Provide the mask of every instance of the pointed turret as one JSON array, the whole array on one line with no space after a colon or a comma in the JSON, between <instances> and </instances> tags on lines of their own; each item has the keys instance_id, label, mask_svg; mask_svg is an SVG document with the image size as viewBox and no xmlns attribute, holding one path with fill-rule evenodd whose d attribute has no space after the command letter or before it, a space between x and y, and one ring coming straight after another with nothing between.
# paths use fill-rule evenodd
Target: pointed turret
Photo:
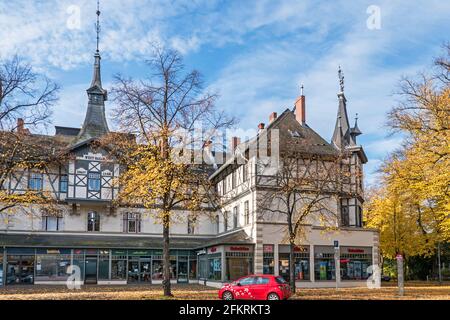
<instances>
[{"instance_id":1,"label":"pointed turret","mask_svg":"<svg viewBox=\"0 0 450 320\"><path fill-rule=\"evenodd\" d=\"M359 128L357 123L358 119L358 114L356 114L354 127L353 127L350 129L351 145L357 145L356 141L356 137L362 134L362 133Z\"/></svg>"},{"instance_id":2,"label":"pointed turret","mask_svg":"<svg viewBox=\"0 0 450 320\"><path fill-rule=\"evenodd\" d=\"M95 60L94 65L92 81L90 86L87 90L88 100L88 106L84 122L77 139L77 143L94 138L99 137L109 132L109 130L105 114L105 106L104 101L107 101L107 91L102 87L101 76L101 58L99 50L99 37L100 27L99 20L100 12L98 7L97 9L97 22L96 26L97 38L97 49L94 56Z\"/></svg>"},{"instance_id":3,"label":"pointed turret","mask_svg":"<svg viewBox=\"0 0 450 320\"><path fill-rule=\"evenodd\" d=\"M347 112L346 103L346 99L344 93L344 75L339 65L338 75L340 82L340 92L338 93L339 103L337 118L333 135L332 140L336 147L341 148L341 146L347 146L350 142L350 133L349 131L350 127Z\"/></svg>"}]
</instances>

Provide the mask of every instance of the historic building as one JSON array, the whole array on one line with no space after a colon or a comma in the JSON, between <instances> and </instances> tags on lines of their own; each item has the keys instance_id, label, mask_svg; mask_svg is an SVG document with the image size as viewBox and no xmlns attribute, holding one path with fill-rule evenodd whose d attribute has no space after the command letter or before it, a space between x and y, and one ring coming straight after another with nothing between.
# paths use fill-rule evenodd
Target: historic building
<instances>
[{"instance_id":1,"label":"historic building","mask_svg":"<svg viewBox=\"0 0 450 320\"><path fill-rule=\"evenodd\" d=\"M59 201L61 215L47 215L37 205L24 210L17 210L0 219L0 285L31 284L64 284L68 278L67 269L70 265L80 266L82 282L96 284L162 283L162 227L142 208L115 208L110 204L119 190L113 182L119 174L119 165L109 158L106 151L92 148L91 143L109 131L105 113L105 103L108 97L101 80L101 57L97 48L92 83L87 90L88 102L85 120L81 128L55 127L55 135L45 137L49 143L63 144L72 155L66 163L41 172L24 170L15 172L2 187L10 192L22 192L27 189L48 191ZM234 160L250 145L252 140L240 143L238 138L233 138L233 157L217 168L211 176L224 203L222 211L215 219L201 218L194 225L190 221L174 223L171 229L171 275L174 283L198 283L216 286L250 273L262 273L289 276L288 264L289 248L285 239L286 228L285 219L265 218L261 211L259 195L269 187L262 182L270 173L260 169L260 159L254 154L243 165ZM338 113L332 140L328 142L307 125L305 114L305 99L303 92L292 110L287 109L281 114L271 113L267 127L260 123L257 136L278 128L281 146L296 146L299 153L327 156L345 150L347 155L341 165L348 167L349 176L347 184L329 204L336 214L336 230L327 230L313 219L305 226L306 236L295 250L296 279L300 287L335 286L337 273L340 286L362 286L370 273L367 267L378 263L378 232L363 228L362 216L363 190L363 166L367 159L361 146L357 145L356 138L360 133L356 123L352 128L349 124L342 78L339 96ZM333 248L337 240L340 248Z\"/></svg>"}]
</instances>

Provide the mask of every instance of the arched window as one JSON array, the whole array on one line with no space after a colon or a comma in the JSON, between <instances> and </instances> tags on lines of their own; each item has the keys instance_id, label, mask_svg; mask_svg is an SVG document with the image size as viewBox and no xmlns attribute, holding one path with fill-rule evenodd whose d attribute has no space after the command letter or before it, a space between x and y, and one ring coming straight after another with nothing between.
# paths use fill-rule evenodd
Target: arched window
<instances>
[{"instance_id":1,"label":"arched window","mask_svg":"<svg viewBox=\"0 0 450 320\"><path fill-rule=\"evenodd\" d=\"M93 211L88 213L88 231L93 231L91 232L100 231L100 216L97 212Z\"/></svg>"}]
</instances>

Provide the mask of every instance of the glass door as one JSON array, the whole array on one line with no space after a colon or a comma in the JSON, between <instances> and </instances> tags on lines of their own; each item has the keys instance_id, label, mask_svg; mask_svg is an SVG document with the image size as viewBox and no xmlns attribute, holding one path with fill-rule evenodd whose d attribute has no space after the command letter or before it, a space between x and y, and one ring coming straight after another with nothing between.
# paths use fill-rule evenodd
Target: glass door
<instances>
[{"instance_id":1,"label":"glass door","mask_svg":"<svg viewBox=\"0 0 450 320\"><path fill-rule=\"evenodd\" d=\"M178 259L178 275L177 282L180 283L187 283L188 281L188 259L187 257L179 256Z\"/></svg>"},{"instance_id":2,"label":"glass door","mask_svg":"<svg viewBox=\"0 0 450 320\"><path fill-rule=\"evenodd\" d=\"M97 282L97 274L98 270L97 265L97 257L86 257L85 266L85 284L96 284Z\"/></svg>"},{"instance_id":3,"label":"glass door","mask_svg":"<svg viewBox=\"0 0 450 320\"><path fill-rule=\"evenodd\" d=\"M151 264L150 260L147 261L146 259L144 260L141 259L140 264L140 276L139 281L142 282L146 282L150 283L151 281Z\"/></svg>"},{"instance_id":4,"label":"glass door","mask_svg":"<svg viewBox=\"0 0 450 320\"><path fill-rule=\"evenodd\" d=\"M128 263L128 283L135 283L139 282L139 277L140 273L139 268L139 260L129 260Z\"/></svg>"}]
</instances>

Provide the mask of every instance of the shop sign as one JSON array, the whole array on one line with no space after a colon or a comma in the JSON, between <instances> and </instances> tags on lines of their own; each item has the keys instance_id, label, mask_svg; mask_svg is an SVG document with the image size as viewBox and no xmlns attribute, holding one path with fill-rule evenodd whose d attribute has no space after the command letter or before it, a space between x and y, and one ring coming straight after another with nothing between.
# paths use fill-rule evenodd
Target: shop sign
<instances>
[{"instance_id":1,"label":"shop sign","mask_svg":"<svg viewBox=\"0 0 450 320\"><path fill-rule=\"evenodd\" d=\"M212 247L211 249L210 247L210 252L213 253L217 252L217 247Z\"/></svg>"},{"instance_id":2,"label":"shop sign","mask_svg":"<svg viewBox=\"0 0 450 320\"><path fill-rule=\"evenodd\" d=\"M60 251L56 249L47 249L47 254L60 254Z\"/></svg>"},{"instance_id":3,"label":"shop sign","mask_svg":"<svg viewBox=\"0 0 450 320\"><path fill-rule=\"evenodd\" d=\"M229 249L231 251L250 251L250 248L246 246L230 246Z\"/></svg>"},{"instance_id":4,"label":"shop sign","mask_svg":"<svg viewBox=\"0 0 450 320\"><path fill-rule=\"evenodd\" d=\"M263 245L263 252L266 253L273 253L274 251L274 245Z\"/></svg>"},{"instance_id":5,"label":"shop sign","mask_svg":"<svg viewBox=\"0 0 450 320\"><path fill-rule=\"evenodd\" d=\"M206 250L202 249L202 250L197 251L197 255L201 255L206 254Z\"/></svg>"},{"instance_id":6,"label":"shop sign","mask_svg":"<svg viewBox=\"0 0 450 320\"><path fill-rule=\"evenodd\" d=\"M129 255L134 256L150 256L151 254L149 250L132 250L134 251L129 251Z\"/></svg>"},{"instance_id":7,"label":"shop sign","mask_svg":"<svg viewBox=\"0 0 450 320\"><path fill-rule=\"evenodd\" d=\"M112 255L121 256L125 256L127 254L126 250L112 250Z\"/></svg>"},{"instance_id":8,"label":"shop sign","mask_svg":"<svg viewBox=\"0 0 450 320\"><path fill-rule=\"evenodd\" d=\"M81 249L74 249L73 253L76 254L83 254L83 250Z\"/></svg>"},{"instance_id":9,"label":"shop sign","mask_svg":"<svg viewBox=\"0 0 450 320\"><path fill-rule=\"evenodd\" d=\"M305 246L298 246L294 247L294 252L302 252L304 253L309 252L309 247Z\"/></svg>"},{"instance_id":10,"label":"shop sign","mask_svg":"<svg viewBox=\"0 0 450 320\"><path fill-rule=\"evenodd\" d=\"M356 248L349 248L348 251L348 253L363 253L365 252L364 249Z\"/></svg>"}]
</instances>

